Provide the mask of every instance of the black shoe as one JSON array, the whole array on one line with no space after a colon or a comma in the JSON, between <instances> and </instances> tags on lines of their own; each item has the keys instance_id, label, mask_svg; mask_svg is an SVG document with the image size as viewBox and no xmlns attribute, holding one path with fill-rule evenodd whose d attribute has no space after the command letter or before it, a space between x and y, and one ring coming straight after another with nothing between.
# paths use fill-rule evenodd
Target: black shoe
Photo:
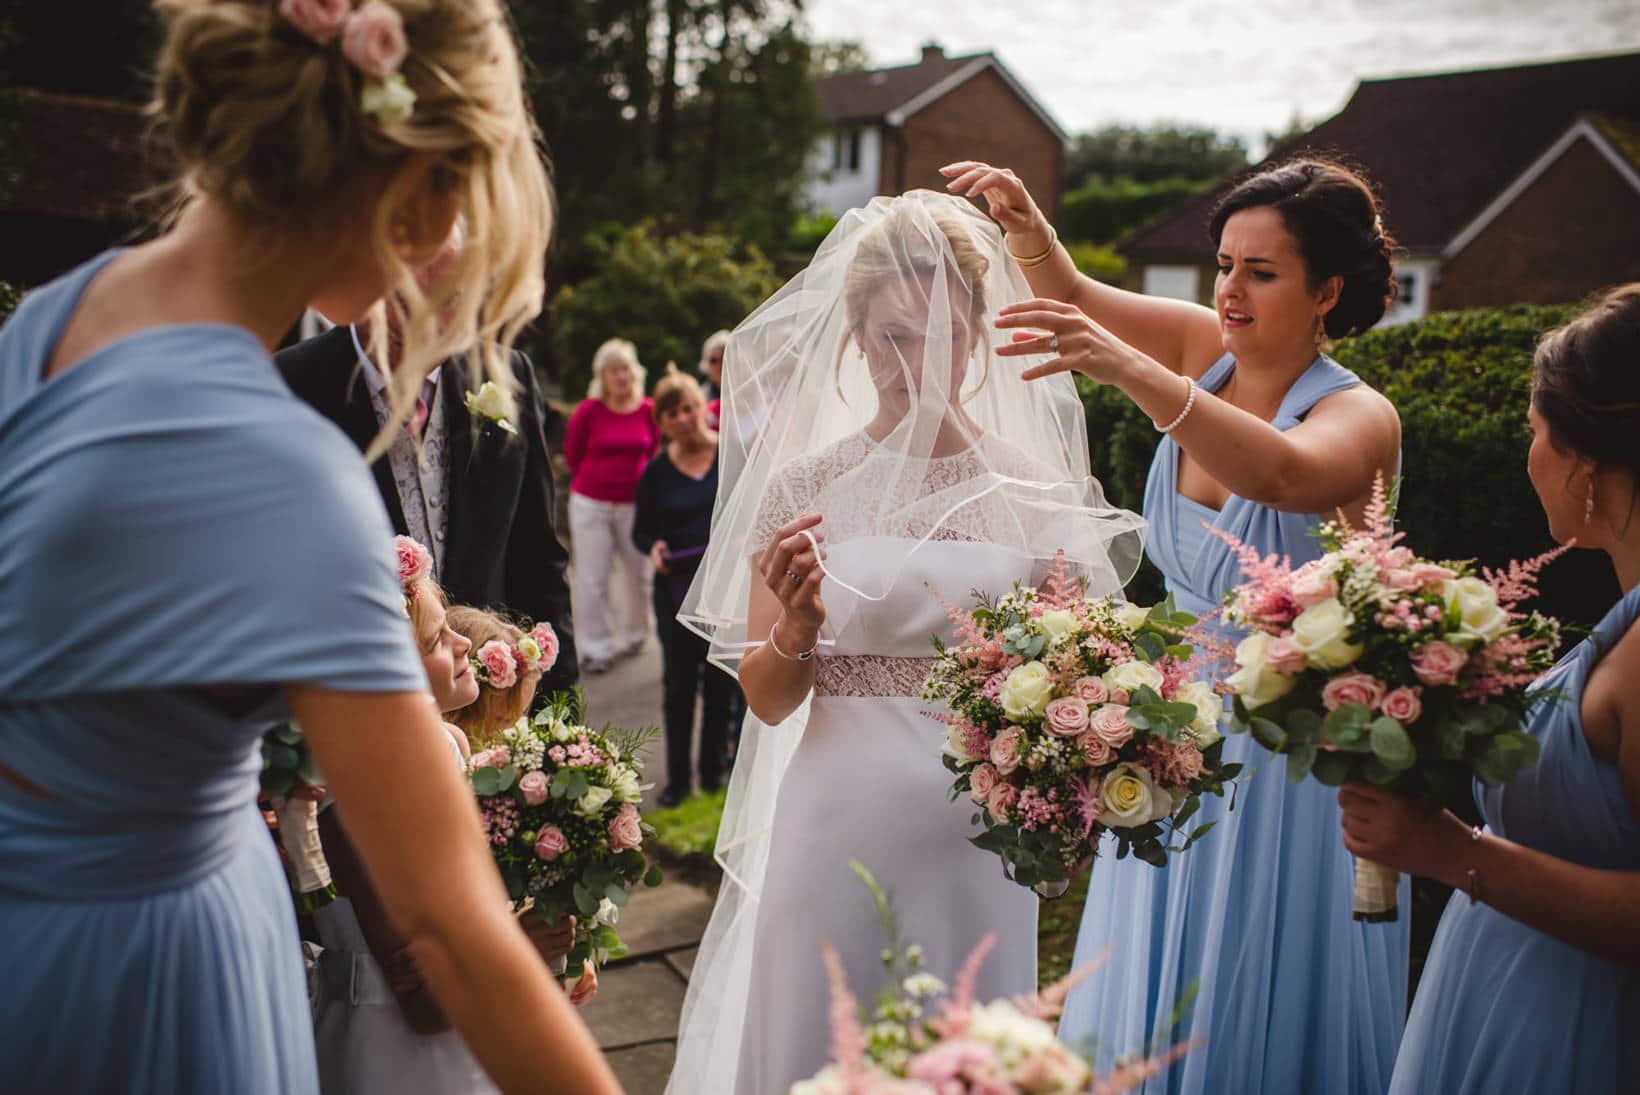
<instances>
[{"instance_id":1,"label":"black shoe","mask_svg":"<svg viewBox=\"0 0 1640 1095\"><path fill-rule=\"evenodd\" d=\"M670 785L658 798L658 807L664 809L672 808L681 804L686 796L686 792Z\"/></svg>"},{"instance_id":2,"label":"black shoe","mask_svg":"<svg viewBox=\"0 0 1640 1095\"><path fill-rule=\"evenodd\" d=\"M723 784L720 778L709 778L702 777L700 781L700 789L702 793L711 794L719 792L722 788Z\"/></svg>"}]
</instances>

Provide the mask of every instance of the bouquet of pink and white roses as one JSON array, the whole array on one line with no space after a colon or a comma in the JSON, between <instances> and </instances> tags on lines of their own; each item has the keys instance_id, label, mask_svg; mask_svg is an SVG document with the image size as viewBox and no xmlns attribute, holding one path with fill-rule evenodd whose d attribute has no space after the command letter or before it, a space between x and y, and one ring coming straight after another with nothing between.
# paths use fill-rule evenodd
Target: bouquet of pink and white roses
<instances>
[{"instance_id":1,"label":"bouquet of pink and white roses","mask_svg":"<svg viewBox=\"0 0 1640 1095\"><path fill-rule=\"evenodd\" d=\"M640 749L655 733L654 729L633 731L607 726L601 732L584 725L584 698L577 692L556 694L540 712L503 731L501 743L474 753L468 768L490 847L516 909L529 899L548 922L557 923L572 913L578 917L575 946L568 958L570 968L579 968L584 959L598 965L626 954L614 927L632 885L660 885L660 867L648 864L642 848L643 838L654 831L638 814L643 791Z\"/></svg>"},{"instance_id":2,"label":"bouquet of pink and white roses","mask_svg":"<svg viewBox=\"0 0 1640 1095\"><path fill-rule=\"evenodd\" d=\"M1058 1040L1053 1025L1071 989L1092 971L1093 966L1072 974L1034 997L985 1003L974 1001L977 974L996 937L987 935L965 961L948 996L944 983L925 970L920 946L900 947L893 911L881 888L863 865L850 863L872 892L891 942L882 955L888 979L866 1026L835 952L828 943L822 950L830 979L833 1062L813 1078L794 1085L788 1095L1110 1095L1135 1089L1188 1049L1182 1044L1158 1056L1128 1061L1106 1076L1098 1076L1088 1061Z\"/></svg>"},{"instance_id":3,"label":"bouquet of pink and white roses","mask_svg":"<svg viewBox=\"0 0 1640 1095\"><path fill-rule=\"evenodd\" d=\"M1117 839L1117 858L1132 854L1156 866L1165 866L1168 850L1184 850L1214 824L1201 825L1170 849L1170 840L1197 810L1201 793L1221 794L1240 766L1220 764L1222 701L1210 683L1192 676L1188 663L1192 650L1180 640L1196 619L1165 604L1148 609L1106 599L1084 599L1081 585L1057 570L1040 588L1023 587L967 612L953 610L960 642L951 648L935 640L938 653L923 698L943 701L949 711L932 715L948 725L943 762L956 776L951 798L966 793L981 808L973 820L985 827L971 842L1001 856L1007 876L1050 897L1063 892L1072 873L1096 854L1100 836L1108 829Z\"/></svg>"},{"instance_id":4,"label":"bouquet of pink and white roses","mask_svg":"<svg viewBox=\"0 0 1640 1095\"><path fill-rule=\"evenodd\" d=\"M1402 545L1380 480L1361 529L1326 521L1316 532L1326 554L1295 569L1219 533L1240 557L1246 581L1226 595L1225 620L1253 630L1236 648L1237 669L1226 682L1235 695L1232 730L1250 732L1260 744L1285 756L1290 781L1311 775L1329 786L1364 781L1423 796L1433 804L1450 805L1469 798L1471 779L1500 785L1537 759L1538 741L1521 730L1530 702L1526 687L1553 664L1561 637L1557 621L1517 607L1535 593L1537 573L1564 548L1500 571L1421 558ZM1395 920L1397 872L1358 859L1354 903L1357 920Z\"/></svg>"}]
</instances>

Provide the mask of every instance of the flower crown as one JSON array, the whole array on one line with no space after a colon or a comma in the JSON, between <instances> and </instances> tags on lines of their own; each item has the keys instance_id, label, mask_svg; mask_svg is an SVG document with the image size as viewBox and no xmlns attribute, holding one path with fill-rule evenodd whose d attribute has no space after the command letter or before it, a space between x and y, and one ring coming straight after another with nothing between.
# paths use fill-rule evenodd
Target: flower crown
<instances>
[{"instance_id":1,"label":"flower crown","mask_svg":"<svg viewBox=\"0 0 1640 1095\"><path fill-rule=\"evenodd\" d=\"M323 47L340 38L342 55L368 78L361 91L359 105L363 114L377 117L383 124L407 120L413 113L416 96L399 71L409 49L401 14L385 0L366 0L354 7L354 0L280 0L279 13L300 32Z\"/></svg>"},{"instance_id":2,"label":"flower crown","mask_svg":"<svg viewBox=\"0 0 1640 1095\"><path fill-rule=\"evenodd\" d=\"M547 622L536 625L515 644L493 639L480 647L470 661L479 683L501 690L511 688L524 676L532 672L545 672L551 669L558 657L559 645L555 632Z\"/></svg>"},{"instance_id":3,"label":"flower crown","mask_svg":"<svg viewBox=\"0 0 1640 1095\"><path fill-rule=\"evenodd\" d=\"M406 615L409 615L411 605L416 597L417 584L430 575L432 568L432 556L426 547L409 536L399 535L393 539L397 563L398 577L404 595Z\"/></svg>"}]
</instances>

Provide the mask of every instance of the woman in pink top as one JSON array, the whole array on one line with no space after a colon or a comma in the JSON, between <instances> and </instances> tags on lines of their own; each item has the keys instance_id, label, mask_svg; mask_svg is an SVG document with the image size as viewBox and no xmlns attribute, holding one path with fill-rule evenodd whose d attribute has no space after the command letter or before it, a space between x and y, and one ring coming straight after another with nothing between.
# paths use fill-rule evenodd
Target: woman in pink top
<instances>
[{"instance_id":1,"label":"woman in pink top","mask_svg":"<svg viewBox=\"0 0 1640 1095\"><path fill-rule=\"evenodd\" d=\"M648 632L652 574L648 561L631 542L636 484L645 466L658 450L660 435L653 418L651 401L644 396L644 372L632 342L612 338L596 350L588 398L579 404L566 425L565 457L572 474L569 509L571 527L574 607L581 670L594 675L608 669L616 657L634 654L642 648ZM617 566L624 572L621 589L612 592L612 575Z\"/></svg>"}]
</instances>

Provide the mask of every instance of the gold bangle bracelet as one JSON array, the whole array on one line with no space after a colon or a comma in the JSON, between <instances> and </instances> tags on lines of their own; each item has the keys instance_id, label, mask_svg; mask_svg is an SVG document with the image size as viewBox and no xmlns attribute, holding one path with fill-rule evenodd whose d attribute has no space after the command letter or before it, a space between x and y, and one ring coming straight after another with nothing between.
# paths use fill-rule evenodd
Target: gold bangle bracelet
<instances>
[{"instance_id":1,"label":"gold bangle bracelet","mask_svg":"<svg viewBox=\"0 0 1640 1095\"><path fill-rule=\"evenodd\" d=\"M1052 256L1058 245L1057 231L1050 223L1049 228L1050 241L1047 248L1037 255L1028 257L1023 257L1006 248L1009 254L1020 267L1032 267L1043 264Z\"/></svg>"}]
</instances>

